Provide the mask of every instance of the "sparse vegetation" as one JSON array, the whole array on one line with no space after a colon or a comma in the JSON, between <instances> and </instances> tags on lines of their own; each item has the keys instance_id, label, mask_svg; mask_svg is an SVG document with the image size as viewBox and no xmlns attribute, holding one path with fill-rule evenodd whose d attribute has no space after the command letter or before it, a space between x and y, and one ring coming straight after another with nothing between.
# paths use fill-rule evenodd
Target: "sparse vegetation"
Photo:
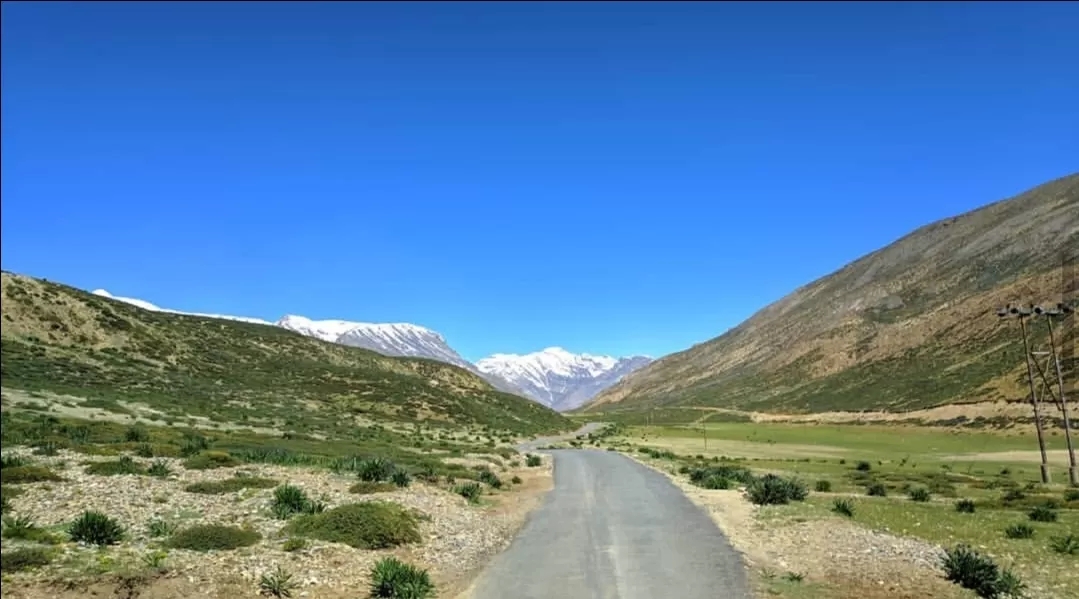
<instances>
[{"instance_id":1,"label":"sparse vegetation","mask_svg":"<svg viewBox=\"0 0 1079 599\"><path fill-rule=\"evenodd\" d=\"M877 482L871 484L867 486L867 495L872 496L880 497L884 497L888 494L886 486L881 483Z\"/></svg>"},{"instance_id":2,"label":"sparse vegetation","mask_svg":"<svg viewBox=\"0 0 1079 599\"><path fill-rule=\"evenodd\" d=\"M996 599L1002 597L1020 597L1023 585L1020 580L1012 573L1006 570L1002 572L993 560L964 545L947 550L942 564L947 580L971 590L984 599Z\"/></svg>"},{"instance_id":3,"label":"sparse vegetation","mask_svg":"<svg viewBox=\"0 0 1079 599\"><path fill-rule=\"evenodd\" d=\"M345 543L353 547L364 549L382 549L420 541L416 514L395 503L371 501L362 503L348 504L331 509L319 514L298 516L283 529L286 534L319 539L324 541Z\"/></svg>"},{"instance_id":4,"label":"sparse vegetation","mask_svg":"<svg viewBox=\"0 0 1079 599\"><path fill-rule=\"evenodd\" d=\"M167 521L156 519L155 520L151 520L147 526L148 535L152 538L161 538L170 536L175 533L176 529L175 525Z\"/></svg>"},{"instance_id":5,"label":"sparse vegetation","mask_svg":"<svg viewBox=\"0 0 1079 599\"><path fill-rule=\"evenodd\" d=\"M275 489L271 506L274 516L280 519L287 519L296 514L311 514L320 513L325 510L325 505L319 502L311 500L303 489L295 486L286 484Z\"/></svg>"},{"instance_id":6,"label":"sparse vegetation","mask_svg":"<svg viewBox=\"0 0 1079 599\"><path fill-rule=\"evenodd\" d=\"M15 539L47 544L55 544L61 541L57 536L37 525L31 517L23 515L3 517L3 527L1 536L5 539Z\"/></svg>"},{"instance_id":7,"label":"sparse vegetation","mask_svg":"<svg viewBox=\"0 0 1079 599\"><path fill-rule=\"evenodd\" d=\"M975 513L975 504L973 500L967 499L962 499L955 502L954 506L956 511L962 513Z\"/></svg>"},{"instance_id":8,"label":"sparse vegetation","mask_svg":"<svg viewBox=\"0 0 1079 599\"><path fill-rule=\"evenodd\" d=\"M1049 547L1055 552L1068 555L1079 555L1079 535L1073 534L1067 534L1067 535L1051 537Z\"/></svg>"},{"instance_id":9,"label":"sparse vegetation","mask_svg":"<svg viewBox=\"0 0 1079 599\"><path fill-rule=\"evenodd\" d=\"M927 502L931 500L931 494L929 490L925 488L918 487L912 489L908 492L908 496L911 501L920 502Z\"/></svg>"},{"instance_id":10,"label":"sparse vegetation","mask_svg":"<svg viewBox=\"0 0 1079 599\"><path fill-rule=\"evenodd\" d=\"M872 470L872 465L867 461L859 461L856 465L855 469L860 472L868 472Z\"/></svg>"},{"instance_id":11,"label":"sparse vegetation","mask_svg":"<svg viewBox=\"0 0 1079 599\"><path fill-rule=\"evenodd\" d=\"M360 494L370 494L395 491L397 488L394 484L381 482L359 481L351 486L349 489L349 493Z\"/></svg>"},{"instance_id":12,"label":"sparse vegetation","mask_svg":"<svg viewBox=\"0 0 1079 599\"><path fill-rule=\"evenodd\" d=\"M482 493L482 488L478 483L472 482L459 485L454 488L454 492L465 498L471 503L477 503Z\"/></svg>"},{"instance_id":13,"label":"sparse vegetation","mask_svg":"<svg viewBox=\"0 0 1079 599\"><path fill-rule=\"evenodd\" d=\"M261 575L259 583L260 594L272 597L283 598L291 598L294 590L300 585L292 580L292 574L285 570L278 564L273 571Z\"/></svg>"},{"instance_id":14,"label":"sparse vegetation","mask_svg":"<svg viewBox=\"0 0 1079 599\"><path fill-rule=\"evenodd\" d=\"M435 586L430 579L427 571L403 562L391 556L382 559L376 563L371 572L371 587L370 596L374 598L415 599L427 599L435 596Z\"/></svg>"},{"instance_id":15,"label":"sparse vegetation","mask_svg":"<svg viewBox=\"0 0 1079 599\"><path fill-rule=\"evenodd\" d=\"M45 566L51 563L52 559L50 552L42 548L32 548L21 548L11 551L6 551L0 554L0 571L7 573L11 573L34 569Z\"/></svg>"},{"instance_id":16,"label":"sparse vegetation","mask_svg":"<svg viewBox=\"0 0 1079 599\"><path fill-rule=\"evenodd\" d=\"M1028 516L1031 521L1048 523L1057 521L1058 517L1057 511L1047 504L1046 504L1036 506L1028 512Z\"/></svg>"},{"instance_id":17,"label":"sparse vegetation","mask_svg":"<svg viewBox=\"0 0 1079 599\"><path fill-rule=\"evenodd\" d=\"M484 469L479 473L478 480L496 489L500 489L503 485L502 481L495 474L495 473L488 469Z\"/></svg>"},{"instance_id":18,"label":"sparse vegetation","mask_svg":"<svg viewBox=\"0 0 1079 599\"><path fill-rule=\"evenodd\" d=\"M124 537L124 531L122 526L115 520L100 512L86 511L69 526L68 533L72 541L102 546L118 544Z\"/></svg>"},{"instance_id":19,"label":"sparse vegetation","mask_svg":"<svg viewBox=\"0 0 1079 599\"><path fill-rule=\"evenodd\" d=\"M517 485L524 483L520 476L514 475L511 479L511 483Z\"/></svg>"},{"instance_id":20,"label":"sparse vegetation","mask_svg":"<svg viewBox=\"0 0 1079 599\"><path fill-rule=\"evenodd\" d=\"M123 456L116 460L95 462L86 467L86 472L90 474L106 476L123 475L136 475L145 474L146 470L136 462L129 456Z\"/></svg>"},{"instance_id":21,"label":"sparse vegetation","mask_svg":"<svg viewBox=\"0 0 1079 599\"><path fill-rule=\"evenodd\" d=\"M538 455L530 454L526 454L526 467L539 467L542 463L542 458Z\"/></svg>"},{"instance_id":22,"label":"sparse vegetation","mask_svg":"<svg viewBox=\"0 0 1079 599\"><path fill-rule=\"evenodd\" d=\"M855 510L853 501L849 499L842 498L834 500L832 510L835 513L849 518L854 516Z\"/></svg>"},{"instance_id":23,"label":"sparse vegetation","mask_svg":"<svg viewBox=\"0 0 1079 599\"><path fill-rule=\"evenodd\" d=\"M298 552L308 547L308 541L301 537L290 537L282 544L282 550L288 552Z\"/></svg>"},{"instance_id":24,"label":"sparse vegetation","mask_svg":"<svg viewBox=\"0 0 1079 599\"><path fill-rule=\"evenodd\" d=\"M1028 524L1024 523L1015 523L1005 528L1005 536L1010 539L1028 539L1033 537L1035 533L1034 528Z\"/></svg>"},{"instance_id":25,"label":"sparse vegetation","mask_svg":"<svg viewBox=\"0 0 1079 599\"><path fill-rule=\"evenodd\" d=\"M172 472L168 465L168 463L162 460L155 460L147 469L147 474L154 477L165 478L171 476Z\"/></svg>"},{"instance_id":26,"label":"sparse vegetation","mask_svg":"<svg viewBox=\"0 0 1079 599\"><path fill-rule=\"evenodd\" d=\"M245 489L267 489L277 487L278 481L271 479L255 477L235 477L216 481L204 481L190 484L183 489L187 492L202 494L225 494L239 491Z\"/></svg>"},{"instance_id":27,"label":"sparse vegetation","mask_svg":"<svg viewBox=\"0 0 1079 599\"><path fill-rule=\"evenodd\" d=\"M403 488L408 487L411 483L411 476L406 472L402 470L396 470L390 477L391 482L398 488Z\"/></svg>"},{"instance_id":28,"label":"sparse vegetation","mask_svg":"<svg viewBox=\"0 0 1079 599\"><path fill-rule=\"evenodd\" d=\"M771 474L767 474L751 482L746 488L747 496L752 503L759 505L772 505L785 504L791 501L802 501L807 497L808 493L803 483L793 478L784 478Z\"/></svg>"},{"instance_id":29,"label":"sparse vegetation","mask_svg":"<svg viewBox=\"0 0 1079 599\"><path fill-rule=\"evenodd\" d=\"M814 488L816 492L826 493L832 491L832 485L830 481L826 480L818 480L815 484Z\"/></svg>"},{"instance_id":30,"label":"sparse vegetation","mask_svg":"<svg viewBox=\"0 0 1079 599\"><path fill-rule=\"evenodd\" d=\"M13 484L22 484L42 482L57 482L63 479L51 470L45 467L30 465L8 467L0 470L0 480L4 485Z\"/></svg>"},{"instance_id":31,"label":"sparse vegetation","mask_svg":"<svg viewBox=\"0 0 1079 599\"><path fill-rule=\"evenodd\" d=\"M261 536L258 532L235 527L219 525L196 525L175 533L167 540L166 545L173 548L200 551L230 550L255 544L260 540Z\"/></svg>"},{"instance_id":32,"label":"sparse vegetation","mask_svg":"<svg viewBox=\"0 0 1079 599\"><path fill-rule=\"evenodd\" d=\"M186 459L183 463L184 468L191 470L201 470L221 468L234 467L241 463L226 452L207 450L209 451L203 451Z\"/></svg>"}]
</instances>

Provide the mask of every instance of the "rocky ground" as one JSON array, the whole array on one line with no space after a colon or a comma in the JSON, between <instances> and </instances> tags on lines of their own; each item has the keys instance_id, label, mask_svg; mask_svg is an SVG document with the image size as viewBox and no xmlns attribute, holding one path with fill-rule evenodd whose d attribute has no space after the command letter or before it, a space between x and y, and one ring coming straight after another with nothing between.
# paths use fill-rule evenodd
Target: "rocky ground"
<instances>
[{"instance_id":1,"label":"rocky ground","mask_svg":"<svg viewBox=\"0 0 1079 599\"><path fill-rule=\"evenodd\" d=\"M4 575L3 596L14 598L109 596L171 597L256 597L259 577L279 566L292 573L299 585L293 596L317 598L357 597L366 595L369 569L381 557L391 554L430 569L443 597L452 597L487 560L506 546L552 480L549 460L537 468L507 466L505 471L494 470L507 483L504 490L485 495L479 505L471 504L445 487L415 481L407 488L370 495L357 495L347 492L356 478L315 469L262 465L206 470L184 470L180 460L167 460L174 474L166 479L135 475L105 476L86 474L84 463L106 459L66 452L50 457L33 456L35 463L53 467L64 481L18 485L27 492L12 501L12 512L59 531L85 510L101 511L120 521L127 531L127 540L118 546L100 549L68 543L58 546L59 557L42 569ZM391 551L369 551L313 540L303 550L286 552L280 531L285 522L275 519L269 510L273 489L249 489L221 495L192 494L183 490L190 483L231 478L238 472L296 485L331 508L342 504L372 500L392 501L420 511L426 518L420 523L423 542ZM143 559L158 549L159 539L151 539L147 526L153 520L165 520L182 527L198 524L219 524L255 528L263 537L255 546L226 551L204 553L169 549L161 571L150 571ZM4 540L5 551L17 546L17 542ZM509 484L514 475L521 477L522 484ZM153 461L136 459L145 466Z\"/></svg>"}]
</instances>

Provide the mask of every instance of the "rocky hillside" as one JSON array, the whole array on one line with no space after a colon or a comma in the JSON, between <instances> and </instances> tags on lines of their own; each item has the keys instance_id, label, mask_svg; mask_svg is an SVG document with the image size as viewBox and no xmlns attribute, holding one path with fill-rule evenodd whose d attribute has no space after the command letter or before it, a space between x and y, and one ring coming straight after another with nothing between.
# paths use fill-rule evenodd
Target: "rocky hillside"
<instances>
[{"instance_id":1,"label":"rocky hillside","mask_svg":"<svg viewBox=\"0 0 1079 599\"><path fill-rule=\"evenodd\" d=\"M387 357L371 351L318 340L271 325L148 310L62 285L4 272L2 276L2 343L0 381L5 389L58 392L91 399L120 411L131 402L150 407L166 419L181 420L197 417L300 430L353 429L358 422L410 422L422 419L435 423L484 426L524 433L569 429L568 421L553 411L521 397L497 391L478 376L461 368L426 359Z\"/></svg>"},{"instance_id":2,"label":"rocky hillside","mask_svg":"<svg viewBox=\"0 0 1079 599\"><path fill-rule=\"evenodd\" d=\"M1061 301L1063 292L1061 266L1065 250L1075 256L1079 246L1079 175L1071 175L974 211L927 225L899 240L791 293L717 338L666 357L626 377L584 408L591 411L634 410L666 406L705 406L775 412L810 412L874 409L900 411L957 402L1022 398L1025 370L1015 322L1001 322L993 313L998 306L1025 301ZM1042 323L1037 323L1036 340L1044 338Z\"/></svg>"}]
</instances>

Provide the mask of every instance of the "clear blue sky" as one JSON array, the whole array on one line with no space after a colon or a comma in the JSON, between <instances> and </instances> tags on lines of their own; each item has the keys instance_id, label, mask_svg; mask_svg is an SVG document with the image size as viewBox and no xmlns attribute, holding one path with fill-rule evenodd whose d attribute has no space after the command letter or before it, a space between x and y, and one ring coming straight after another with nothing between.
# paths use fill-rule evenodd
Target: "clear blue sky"
<instances>
[{"instance_id":1,"label":"clear blue sky","mask_svg":"<svg viewBox=\"0 0 1079 599\"><path fill-rule=\"evenodd\" d=\"M320 318L415 322L438 330L467 358L558 345L577 352L662 355L716 336L770 302L925 223L971 209L1079 169L1079 5L1073 3L855 4L283 3L4 3L2 10L2 268L148 300L171 308L276 319L287 312Z\"/></svg>"}]
</instances>

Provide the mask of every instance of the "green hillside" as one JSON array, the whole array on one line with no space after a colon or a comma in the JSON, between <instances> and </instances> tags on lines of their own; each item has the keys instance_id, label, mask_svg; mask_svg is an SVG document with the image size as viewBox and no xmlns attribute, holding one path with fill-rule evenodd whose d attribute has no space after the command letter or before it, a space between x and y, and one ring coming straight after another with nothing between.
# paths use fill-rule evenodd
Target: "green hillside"
<instances>
[{"instance_id":1,"label":"green hillside","mask_svg":"<svg viewBox=\"0 0 1079 599\"><path fill-rule=\"evenodd\" d=\"M77 405L149 417L167 422L209 421L314 434L346 433L360 424L424 422L431 426L473 426L525 435L566 429L572 425L561 415L532 401L495 390L478 376L457 367L426 359L396 358L314 339L272 326L149 311L62 285L6 272L2 273L2 359L0 382L5 389L62 394L85 400Z\"/></svg>"}]
</instances>

